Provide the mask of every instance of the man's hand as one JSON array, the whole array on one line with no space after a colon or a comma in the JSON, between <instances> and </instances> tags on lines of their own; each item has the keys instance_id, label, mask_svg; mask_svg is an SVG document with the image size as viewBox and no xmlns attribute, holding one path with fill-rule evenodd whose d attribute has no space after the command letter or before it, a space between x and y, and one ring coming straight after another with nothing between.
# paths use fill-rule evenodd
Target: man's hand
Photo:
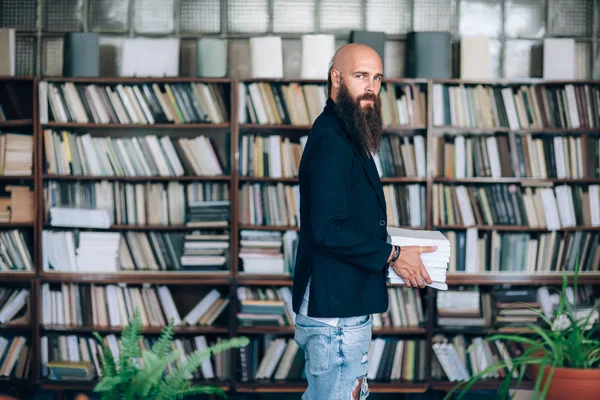
<instances>
[{"instance_id":1,"label":"man's hand","mask_svg":"<svg viewBox=\"0 0 600 400\"><path fill-rule=\"evenodd\" d=\"M438 246L401 246L400 256L392 266L397 274L402 278L408 287L412 286L417 287L424 288L426 283L431 284L432 281L421 259L420 255L421 253L432 252L436 250Z\"/></svg>"}]
</instances>

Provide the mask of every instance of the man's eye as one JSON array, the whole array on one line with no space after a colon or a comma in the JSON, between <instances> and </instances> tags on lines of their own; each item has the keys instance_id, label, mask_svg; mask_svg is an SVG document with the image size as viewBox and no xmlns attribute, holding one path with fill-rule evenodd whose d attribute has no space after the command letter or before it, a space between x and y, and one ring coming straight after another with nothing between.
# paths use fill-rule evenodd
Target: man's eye
<instances>
[{"instance_id":1,"label":"man's eye","mask_svg":"<svg viewBox=\"0 0 600 400\"><path fill-rule=\"evenodd\" d=\"M380 76L378 76L374 78L376 79L374 80L380 81L382 78Z\"/></svg>"},{"instance_id":2,"label":"man's eye","mask_svg":"<svg viewBox=\"0 0 600 400\"><path fill-rule=\"evenodd\" d=\"M357 74L356 77L360 79L361 78L364 76L361 74Z\"/></svg>"}]
</instances>

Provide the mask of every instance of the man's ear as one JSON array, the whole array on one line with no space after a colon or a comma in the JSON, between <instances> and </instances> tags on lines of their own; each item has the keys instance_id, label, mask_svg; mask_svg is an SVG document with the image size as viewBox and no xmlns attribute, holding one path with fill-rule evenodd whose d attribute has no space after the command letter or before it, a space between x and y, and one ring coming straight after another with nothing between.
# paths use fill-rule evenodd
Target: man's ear
<instances>
[{"instance_id":1,"label":"man's ear","mask_svg":"<svg viewBox=\"0 0 600 400\"><path fill-rule=\"evenodd\" d=\"M334 69L332 69L331 74L332 86L336 88L339 88L340 86L341 78L341 74L338 70Z\"/></svg>"}]
</instances>

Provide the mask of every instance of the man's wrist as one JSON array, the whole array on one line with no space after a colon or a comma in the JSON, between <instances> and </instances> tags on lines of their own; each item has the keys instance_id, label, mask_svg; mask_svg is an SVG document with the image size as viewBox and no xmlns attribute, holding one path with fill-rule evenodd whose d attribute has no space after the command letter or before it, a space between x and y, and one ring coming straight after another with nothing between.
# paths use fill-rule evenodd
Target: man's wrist
<instances>
[{"instance_id":1,"label":"man's wrist","mask_svg":"<svg viewBox=\"0 0 600 400\"><path fill-rule=\"evenodd\" d=\"M400 247L396 245L392 245L392 251L389 258L388 259L388 264L392 264L396 262L399 257L400 253Z\"/></svg>"}]
</instances>

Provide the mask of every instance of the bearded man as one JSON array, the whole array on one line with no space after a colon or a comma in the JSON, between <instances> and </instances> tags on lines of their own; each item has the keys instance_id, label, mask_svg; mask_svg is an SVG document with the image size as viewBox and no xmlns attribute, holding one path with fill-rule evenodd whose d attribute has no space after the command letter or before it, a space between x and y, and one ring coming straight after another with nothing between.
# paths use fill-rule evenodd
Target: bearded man
<instances>
[{"instance_id":1,"label":"bearded man","mask_svg":"<svg viewBox=\"0 0 600 400\"><path fill-rule=\"evenodd\" d=\"M293 309L297 314L295 322L295 340L305 353L308 387L301 399L310 400L365 399L369 393L367 382L368 356L372 331L372 313L384 313L388 308L386 278L388 265L392 266L409 286L424 288L431 280L420 258L421 252L434 251L436 247L406 246L401 248L388 243L386 205L382 186L373 157L379 151L382 135L381 100L379 94L382 81L382 62L376 51L366 45L350 44L338 49L331 62L328 78L328 100L323 111L313 124L301 160L299 174L301 227L293 281Z\"/></svg>"}]
</instances>

